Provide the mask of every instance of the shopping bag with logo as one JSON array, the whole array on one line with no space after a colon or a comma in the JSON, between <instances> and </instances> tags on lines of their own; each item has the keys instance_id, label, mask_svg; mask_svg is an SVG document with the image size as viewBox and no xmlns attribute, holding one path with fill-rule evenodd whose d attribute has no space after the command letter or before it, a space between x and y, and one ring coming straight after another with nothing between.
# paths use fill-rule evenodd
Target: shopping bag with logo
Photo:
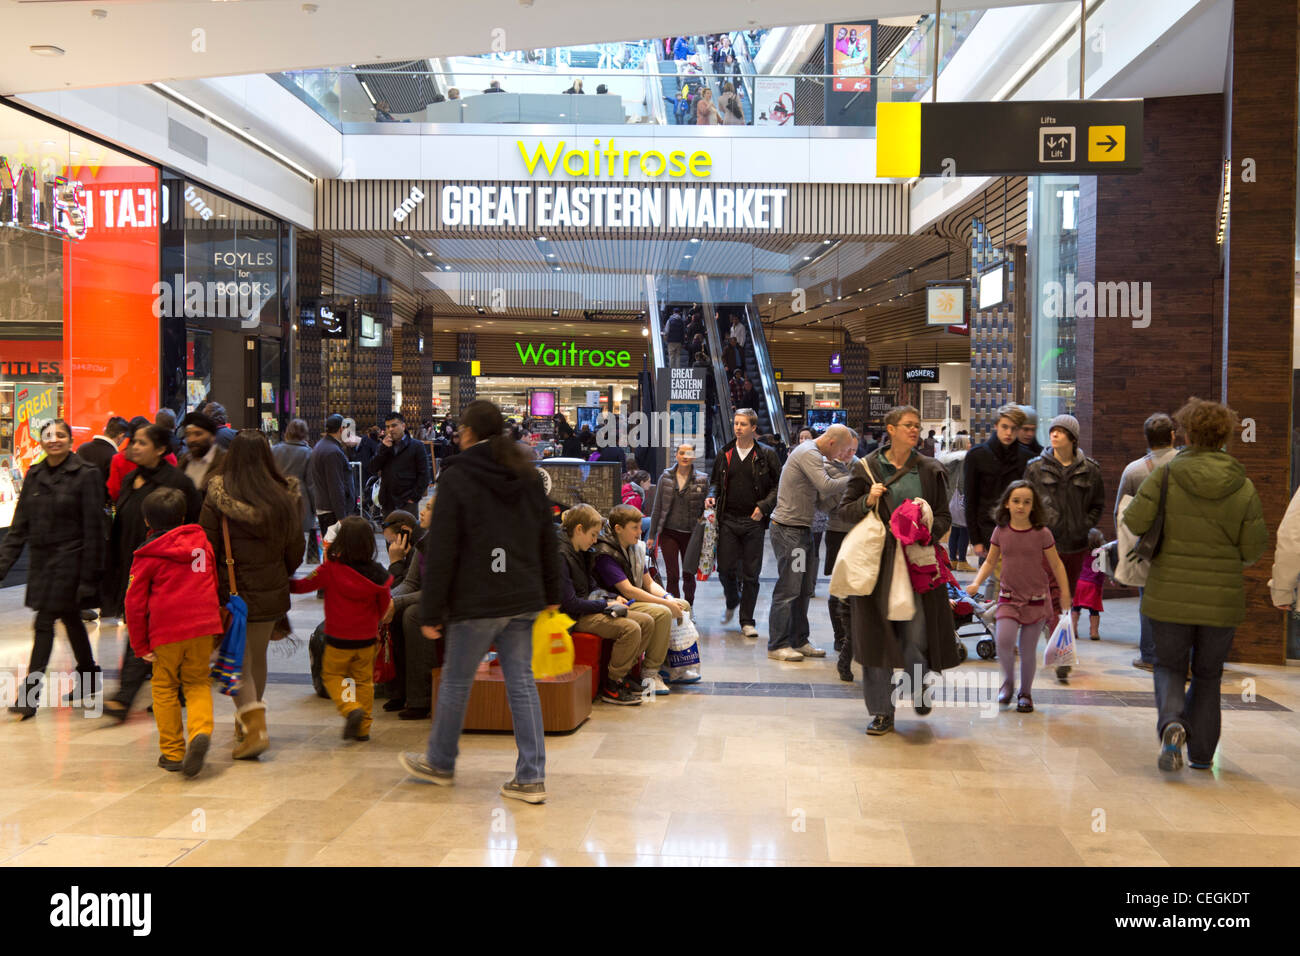
<instances>
[{"instance_id":1,"label":"shopping bag with logo","mask_svg":"<svg viewBox=\"0 0 1300 956\"><path fill-rule=\"evenodd\" d=\"M374 661L373 680L375 684L383 684L394 680L396 676L396 668L389 624L381 624L379 630Z\"/></svg>"},{"instance_id":2,"label":"shopping bag with logo","mask_svg":"<svg viewBox=\"0 0 1300 956\"><path fill-rule=\"evenodd\" d=\"M674 621L670 628L670 645L663 669L666 673L665 680L669 683L692 683L700 681L700 658L698 644L698 632L692 620L690 612L685 612L680 623Z\"/></svg>"},{"instance_id":3,"label":"shopping bag with logo","mask_svg":"<svg viewBox=\"0 0 1300 956\"><path fill-rule=\"evenodd\" d=\"M1075 632L1071 613L1067 610L1061 615L1048 640L1044 653L1043 667L1051 667L1072 666L1078 663L1076 648Z\"/></svg>"},{"instance_id":4,"label":"shopping bag with logo","mask_svg":"<svg viewBox=\"0 0 1300 956\"><path fill-rule=\"evenodd\" d=\"M535 620L533 627L533 673L536 678L554 677L570 673L573 669L575 657L574 647L568 629L575 623L573 619L558 611L542 611Z\"/></svg>"},{"instance_id":5,"label":"shopping bag with logo","mask_svg":"<svg viewBox=\"0 0 1300 956\"><path fill-rule=\"evenodd\" d=\"M716 567L717 531L717 523L716 514L713 509L706 509L702 518L702 537L696 575L698 581L707 581L710 575Z\"/></svg>"}]
</instances>

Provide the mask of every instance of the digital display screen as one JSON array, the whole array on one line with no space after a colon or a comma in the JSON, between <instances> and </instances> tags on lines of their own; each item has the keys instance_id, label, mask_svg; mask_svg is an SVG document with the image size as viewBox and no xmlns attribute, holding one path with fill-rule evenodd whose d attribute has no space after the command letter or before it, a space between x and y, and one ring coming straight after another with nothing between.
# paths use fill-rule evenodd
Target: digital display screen
<instances>
[{"instance_id":1,"label":"digital display screen","mask_svg":"<svg viewBox=\"0 0 1300 956\"><path fill-rule=\"evenodd\" d=\"M529 396L529 414L534 417L551 417L555 414L556 402L556 392L552 390L531 390Z\"/></svg>"},{"instance_id":2,"label":"digital display screen","mask_svg":"<svg viewBox=\"0 0 1300 956\"><path fill-rule=\"evenodd\" d=\"M872 39L872 26L868 24L836 24L833 29L834 42L832 56L833 90L841 92L863 92L872 90L872 66L871 61Z\"/></svg>"},{"instance_id":3,"label":"digital display screen","mask_svg":"<svg viewBox=\"0 0 1300 956\"><path fill-rule=\"evenodd\" d=\"M977 280L977 308L982 311L998 308L1005 303L1007 286L1006 277L1007 270L1005 264L1001 264L978 275Z\"/></svg>"},{"instance_id":4,"label":"digital display screen","mask_svg":"<svg viewBox=\"0 0 1300 956\"><path fill-rule=\"evenodd\" d=\"M383 331L382 323L364 312L361 316L361 327L358 341L361 346L374 348L382 345Z\"/></svg>"},{"instance_id":5,"label":"digital display screen","mask_svg":"<svg viewBox=\"0 0 1300 956\"><path fill-rule=\"evenodd\" d=\"M847 411L841 408L827 409L818 408L808 410L805 414L805 424L813 431L815 436L820 436L831 424L847 424Z\"/></svg>"}]
</instances>

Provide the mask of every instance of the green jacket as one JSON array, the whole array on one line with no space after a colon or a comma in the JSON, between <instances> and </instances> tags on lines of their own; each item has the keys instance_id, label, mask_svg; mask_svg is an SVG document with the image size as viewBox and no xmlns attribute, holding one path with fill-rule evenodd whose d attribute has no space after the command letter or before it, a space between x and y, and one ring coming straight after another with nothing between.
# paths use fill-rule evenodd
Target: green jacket
<instances>
[{"instance_id":1,"label":"green jacket","mask_svg":"<svg viewBox=\"0 0 1300 956\"><path fill-rule=\"evenodd\" d=\"M1144 481L1121 519L1138 536L1152 526L1158 509L1162 476L1167 468L1169 477L1163 536L1160 549L1152 563L1141 605L1141 612L1156 621L1233 628L1245 619L1243 570L1261 557L1269 541L1260 498L1240 463L1225 452L1184 448L1166 465L1155 469Z\"/></svg>"}]
</instances>

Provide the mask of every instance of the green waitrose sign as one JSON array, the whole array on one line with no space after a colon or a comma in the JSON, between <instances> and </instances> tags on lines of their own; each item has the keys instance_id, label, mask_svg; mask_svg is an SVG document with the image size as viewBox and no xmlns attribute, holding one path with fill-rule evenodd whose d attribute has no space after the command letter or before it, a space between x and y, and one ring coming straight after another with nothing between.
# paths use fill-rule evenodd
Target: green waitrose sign
<instances>
[{"instance_id":1,"label":"green waitrose sign","mask_svg":"<svg viewBox=\"0 0 1300 956\"><path fill-rule=\"evenodd\" d=\"M631 355L627 350L582 348L575 342L563 343L559 346L515 341L516 347L521 364L554 368L562 367L629 368Z\"/></svg>"}]
</instances>

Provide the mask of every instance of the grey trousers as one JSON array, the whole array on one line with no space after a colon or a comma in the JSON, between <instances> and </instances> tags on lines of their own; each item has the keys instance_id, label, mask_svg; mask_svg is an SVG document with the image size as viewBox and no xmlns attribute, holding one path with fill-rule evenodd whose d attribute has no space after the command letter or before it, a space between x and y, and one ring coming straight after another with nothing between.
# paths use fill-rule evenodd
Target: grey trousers
<instances>
[{"instance_id":1,"label":"grey trousers","mask_svg":"<svg viewBox=\"0 0 1300 956\"><path fill-rule=\"evenodd\" d=\"M925 614L921 604L917 600L916 613L910 622L894 622L895 638L899 643L904 663L906 681L900 686L900 692L910 692L915 702L921 702L924 689L923 679L928 663L928 641ZM893 669L886 667L866 667L864 671L864 697L868 711L874 716L894 717L895 709L893 695Z\"/></svg>"}]
</instances>

